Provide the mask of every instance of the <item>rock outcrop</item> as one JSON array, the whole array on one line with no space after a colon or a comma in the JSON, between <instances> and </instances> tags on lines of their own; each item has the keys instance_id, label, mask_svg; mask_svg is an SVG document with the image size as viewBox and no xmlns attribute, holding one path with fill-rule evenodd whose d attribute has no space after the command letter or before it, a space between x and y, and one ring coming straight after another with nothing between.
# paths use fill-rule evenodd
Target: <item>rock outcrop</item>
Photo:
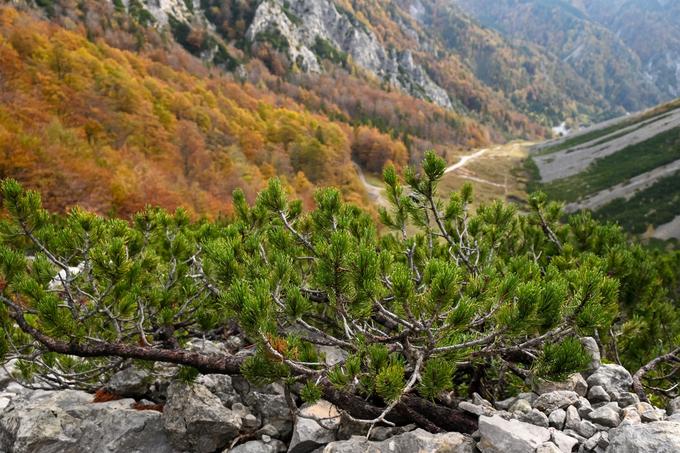
<instances>
[{"instance_id":1,"label":"rock outcrop","mask_svg":"<svg viewBox=\"0 0 680 453\"><path fill-rule=\"evenodd\" d=\"M178 452L164 428L161 413L156 411L141 411L130 408L134 400L128 399L102 403L93 403L92 395L78 391L67 390L58 392L38 391L30 392L17 396L2 412L0 419L0 451L16 453L72 453L95 452L166 453Z\"/></svg>"},{"instance_id":2,"label":"rock outcrop","mask_svg":"<svg viewBox=\"0 0 680 453\"><path fill-rule=\"evenodd\" d=\"M354 16L331 1L325 0L274 0L261 3L257 9L253 20L245 36L252 42L275 39L281 51L285 51L293 62L302 69L309 72L320 72L323 55L319 54L320 49L329 47L350 57L352 62L365 70L416 97L428 100L447 108L453 107L451 101L445 90L433 82L423 67L416 63L410 50L398 51L385 49L372 31Z\"/></svg>"}]
</instances>

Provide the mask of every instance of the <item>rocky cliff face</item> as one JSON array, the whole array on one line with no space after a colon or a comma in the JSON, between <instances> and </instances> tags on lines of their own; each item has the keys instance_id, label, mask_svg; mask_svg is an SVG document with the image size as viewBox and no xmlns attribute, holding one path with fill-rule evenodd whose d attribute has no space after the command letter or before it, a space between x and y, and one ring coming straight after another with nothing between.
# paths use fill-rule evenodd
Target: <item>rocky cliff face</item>
<instances>
[{"instance_id":1,"label":"rocky cliff face","mask_svg":"<svg viewBox=\"0 0 680 453\"><path fill-rule=\"evenodd\" d=\"M433 82L421 65L416 63L410 50L386 50L371 30L350 13L328 0L299 0L287 1L275 0L261 3L256 12L255 17L247 32L247 38L252 42L272 34L279 35L284 41L283 46L290 56L303 70L317 72L321 71L319 48L324 45L349 56L353 63L391 84L400 88L417 97L429 100L444 107L451 108L451 102L445 90Z\"/></svg>"},{"instance_id":2,"label":"rocky cliff face","mask_svg":"<svg viewBox=\"0 0 680 453\"><path fill-rule=\"evenodd\" d=\"M355 17L353 13L344 9L331 0L268 0L259 3L255 8L252 21L248 26L245 37L248 43L253 44L262 41L273 42L277 50L287 55L297 68L306 72L318 73L323 71L322 61L327 51L342 58L349 57L353 64L385 82L418 98L430 101L445 108L453 108L447 92L433 81L422 66L415 61L412 52L407 49L387 49L378 39L370 28ZM175 32L182 27L194 28L200 27L214 38L201 54L205 59L212 59L217 52L221 39L210 16L208 4L197 0L144 0L140 3L153 17L157 27L170 26ZM130 9L130 0L124 0L125 8Z\"/></svg>"}]
</instances>

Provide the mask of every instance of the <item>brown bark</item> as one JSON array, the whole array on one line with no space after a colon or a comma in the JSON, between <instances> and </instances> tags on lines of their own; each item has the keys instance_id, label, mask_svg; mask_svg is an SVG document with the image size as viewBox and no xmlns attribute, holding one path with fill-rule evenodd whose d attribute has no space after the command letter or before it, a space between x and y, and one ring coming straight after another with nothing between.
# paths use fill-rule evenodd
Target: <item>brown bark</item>
<instances>
[{"instance_id":1,"label":"brown bark","mask_svg":"<svg viewBox=\"0 0 680 453\"><path fill-rule=\"evenodd\" d=\"M246 357L226 355L222 356L204 354L184 350L170 349L161 349L145 346L139 346L122 343L94 342L90 341L84 342L68 342L55 339L32 327L20 312L16 312L11 316L22 330L34 338L46 348L53 352L81 357L105 357L109 356L132 359L163 362L181 365L190 366L205 374L239 374L241 365Z\"/></svg>"},{"instance_id":2,"label":"brown bark","mask_svg":"<svg viewBox=\"0 0 680 453\"><path fill-rule=\"evenodd\" d=\"M675 362L680 363L680 347L669 353L658 357L657 357L639 369L633 376L633 388L635 392L643 402L649 402L649 399L644 389L642 382L644 376L663 362Z\"/></svg>"},{"instance_id":3,"label":"brown bark","mask_svg":"<svg viewBox=\"0 0 680 453\"><path fill-rule=\"evenodd\" d=\"M18 309L11 316L22 330L33 337L47 349L53 352L81 357L116 357L150 361L155 361L190 366L205 374L240 374L240 368L246 357L229 355L219 356L174 349L159 349L151 347L119 343L95 342L67 342L50 337L29 324ZM473 433L477 428L477 421L475 417L462 411L439 405L408 393L388 416L387 420L398 425L415 424L431 432L455 431L465 433ZM379 417L384 408L373 405L353 394L341 391L326 382L322 384L323 397L330 402L356 418L365 419L373 419Z\"/></svg>"}]
</instances>

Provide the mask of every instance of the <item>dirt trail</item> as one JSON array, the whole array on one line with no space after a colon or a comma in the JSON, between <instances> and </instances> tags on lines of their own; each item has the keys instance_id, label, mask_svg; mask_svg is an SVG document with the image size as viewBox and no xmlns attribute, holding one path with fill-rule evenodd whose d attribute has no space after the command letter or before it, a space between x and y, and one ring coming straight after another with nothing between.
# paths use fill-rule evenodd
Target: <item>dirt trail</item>
<instances>
[{"instance_id":1,"label":"dirt trail","mask_svg":"<svg viewBox=\"0 0 680 453\"><path fill-rule=\"evenodd\" d=\"M454 164L450 166L445 169L444 174L446 174L455 171L460 168L464 167L468 162L482 156L484 154L488 151L488 147L487 149L483 149L469 155L462 156L458 163Z\"/></svg>"},{"instance_id":2,"label":"dirt trail","mask_svg":"<svg viewBox=\"0 0 680 453\"><path fill-rule=\"evenodd\" d=\"M389 202L383 193L384 189L385 188L371 184L366 178L362 168L357 163L353 163L356 169L359 176L361 182L368 194L371 200L377 204L377 205L385 207L389 206Z\"/></svg>"},{"instance_id":3,"label":"dirt trail","mask_svg":"<svg viewBox=\"0 0 680 453\"><path fill-rule=\"evenodd\" d=\"M360 180L372 201L380 206L387 207L389 206L389 202L384 194L384 188L373 184L368 181L361 167L357 163L353 163L356 169ZM477 151L471 154L462 156L457 163L447 167L444 172L445 174L450 173L462 168L471 161L480 157L490 150L486 148ZM495 183L481 179L469 176L466 178L493 185L499 185Z\"/></svg>"}]
</instances>

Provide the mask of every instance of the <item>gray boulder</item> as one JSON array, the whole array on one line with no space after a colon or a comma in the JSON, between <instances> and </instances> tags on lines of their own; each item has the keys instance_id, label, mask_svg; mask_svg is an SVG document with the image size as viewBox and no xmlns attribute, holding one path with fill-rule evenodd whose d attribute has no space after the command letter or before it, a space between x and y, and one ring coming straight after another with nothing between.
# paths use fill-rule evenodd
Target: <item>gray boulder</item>
<instances>
[{"instance_id":1,"label":"gray boulder","mask_svg":"<svg viewBox=\"0 0 680 453\"><path fill-rule=\"evenodd\" d=\"M478 405L467 401L463 401L459 403L458 408L465 411L479 416L482 415L491 416L496 412L492 407L484 405Z\"/></svg>"},{"instance_id":2,"label":"gray boulder","mask_svg":"<svg viewBox=\"0 0 680 453\"><path fill-rule=\"evenodd\" d=\"M528 400L519 398L513 403L509 409L511 413L527 413L531 412L532 408L531 404Z\"/></svg>"},{"instance_id":3,"label":"gray boulder","mask_svg":"<svg viewBox=\"0 0 680 453\"><path fill-rule=\"evenodd\" d=\"M550 413L555 410L561 408L563 409L571 405L577 404L579 400L579 396L576 392L560 390L541 395L534 401L533 406L535 408L546 413Z\"/></svg>"},{"instance_id":4,"label":"gray boulder","mask_svg":"<svg viewBox=\"0 0 680 453\"><path fill-rule=\"evenodd\" d=\"M495 407L500 410L505 410L505 411L509 410L512 405L516 402L518 398L516 397L511 397L504 400L496 401L495 403Z\"/></svg>"},{"instance_id":5,"label":"gray boulder","mask_svg":"<svg viewBox=\"0 0 680 453\"><path fill-rule=\"evenodd\" d=\"M589 451L595 450L599 447L603 449L607 448L609 444L608 435L606 432L598 432L590 438L584 443L584 448Z\"/></svg>"},{"instance_id":6,"label":"gray boulder","mask_svg":"<svg viewBox=\"0 0 680 453\"><path fill-rule=\"evenodd\" d=\"M348 352L338 347L332 346L319 346L318 349L325 357L325 363L329 366L333 366L346 360L348 356Z\"/></svg>"},{"instance_id":7,"label":"gray boulder","mask_svg":"<svg viewBox=\"0 0 680 453\"><path fill-rule=\"evenodd\" d=\"M563 409L558 409L552 412L551 412L548 418L550 427L552 427L560 430L564 428L566 417L566 411Z\"/></svg>"},{"instance_id":8,"label":"gray boulder","mask_svg":"<svg viewBox=\"0 0 680 453\"><path fill-rule=\"evenodd\" d=\"M569 406L566 410L565 424L565 428L574 430L578 430L581 420L578 410L573 406Z\"/></svg>"},{"instance_id":9,"label":"gray boulder","mask_svg":"<svg viewBox=\"0 0 680 453\"><path fill-rule=\"evenodd\" d=\"M440 453L475 453L474 442L471 438L455 432L439 434L432 434L421 429L417 429L380 442L370 441L363 436L355 436L348 440L332 442L314 452L323 453L413 453L417 452Z\"/></svg>"},{"instance_id":10,"label":"gray boulder","mask_svg":"<svg viewBox=\"0 0 680 453\"><path fill-rule=\"evenodd\" d=\"M591 337L584 337L580 339L580 340L586 352L590 355L591 359L589 366L589 371L594 371L598 369L601 365L601 356L599 348L597 343L595 339Z\"/></svg>"},{"instance_id":11,"label":"gray boulder","mask_svg":"<svg viewBox=\"0 0 680 453\"><path fill-rule=\"evenodd\" d=\"M532 381L533 390L540 395L561 390L573 391L581 396L585 396L588 390L588 386L586 381L580 373L576 373L571 375L564 381L557 382L549 381L535 377Z\"/></svg>"},{"instance_id":12,"label":"gray boulder","mask_svg":"<svg viewBox=\"0 0 680 453\"><path fill-rule=\"evenodd\" d=\"M547 442L538 447L535 451L535 453L562 453L558 446L551 442Z\"/></svg>"},{"instance_id":13,"label":"gray boulder","mask_svg":"<svg viewBox=\"0 0 680 453\"><path fill-rule=\"evenodd\" d=\"M594 371L602 365L600 353L600 349L597 343L593 337L581 337L581 343L586 351L590 357L590 363L588 367L588 371Z\"/></svg>"},{"instance_id":14,"label":"gray boulder","mask_svg":"<svg viewBox=\"0 0 680 453\"><path fill-rule=\"evenodd\" d=\"M628 392L623 392L616 397L615 400L618 401L620 407L625 407L629 406L634 405L640 402L638 395L634 393Z\"/></svg>"},{"instance_id":15,"label":"gray boulder","mask_svg":"<svg viewBox=\"0 0 680 453\"><path fill-rule=\"evenodd\" d=\"M538 426L548 428L549 426L549 421L548 417L542 412L537 409L533 409L528 413L522 414L517 418L521 421L532 424Z\"/></svg>"},{"instance_id":16,"label":"gray boulder","mask_svg":"<svg viewBox=\"0 0 680 453\"><path fill-rule=\"evenodd\" d=\"M665 418L665 411L661 409L656 408L650 404L645 402L638 402L634 407L638 412L643 423L661 421Z\"/></svg>"},{"instance_id":17,"label":"gray boulder","mask_svg":"<svg viewBox=\"0 0 680 453\"><path fill-rule=\"evenodd\" d=\"M164 409L163 418L164 427L175 445L182 449L198 453L208 453L226 447L239 433L242 423L241 418L223 405L220 399L201 384L187 384L180 382L174 382L169 386L166 405Z\"/></svg>"},{"instance_id":18,"label":"gray boulder","mask_svg":"<svg viewBox=\"0 0 680 453\"><path fill-rule=\"evenodd\" d=\"M680 422L664 421L645 424L635 425L624 425L609 432L609 446L606 453L675 453L680 452Z\"/></svg>"},{"instance_id":19,"label":"gray boulder","mask_svg":"<svg viewBox=\"0 0 680 453\"><path fill-rule=\"evenodd\" d=\"M575 436L571 436L567 434L555 429L551 429L551 439L554 444L558 447L561 452L567 453L571 453L574 447L580 442Z\"/></svg>"},{"instance_id":20,"label":"gray boulder","mask_svg":"<svg viewBox=\"0 0 680 453\"><path fill-rule=\"evenodd\" d=\"M138 411L130 407L134 400L127 399L103 403L92 403L92 395L78 391L67 390L57 392L37 391L15 398L0 415L0 451L19 453L102 453L110 452L153 453L171 453L176 451L163 427L161 413L154 411Z\"/></svg>"},{"instance_id":21,"label":"gray boulder","mask_svg":"<svg viewBox=\"0 0 680 453\"><path fill-rule=\"evenodd\" d=\"M588 400L592 403L609 402L611 399L610 395L606 391L603 387L599 385L595 385L589 389L588 394Z\"/></svg>"},{"instance_id":22,"label":"gray boulder","mask_svg":"<svg viewBox=\"0 0 680 453\"><path fill-rule=\"evenodd\" d=\"M109 380L106 386L107 390L114 394L126 397L141 397L146 395L149 391L152 379L150 371L140 368L134 366L130 366L115 373Z\"/></svg>"},{"instance_id":23,"label":"gray boulder","mask_svg":"<svg viewBox=\"0 0 680 453\"><path fill-rule=\"evenodd\" d=\"M598 386L602 386L607 393L611 396L625 392L629 392L632 385L632 376L626 369L621 366L613 364L606 364L599 367L593 374L588 377L587 382L589 387Z\"/></svg>"},{"instance_id":24,"label":"gray boulder","mask_svg":"<svg viewBox=\"0 0 680 453\"><path fill-rule=\"evenodd\" d=\"M671 416L675 414L680 413L680 397L678 397L668 402L667 408L667 412L669 416Z\"/></svg>"},{"instance_id":25,"label":"gray boulder","mask_svg":"<svg viewBox=\"0 0 680 453\"><path fill-rule=\"evenodd\" d=\"M627 407L622 410L622 423L631 424L638 424L642 423L641 417L637 409L633 406L634 407Z\"/></svg>"},{"instance_id":26,"label":"gray boulder","mask_svg":"<svg viewBox=\"0 0 680 453\"><path fill-rule=\"evenodd\" d=\"M479 428L481 439L476 447L483 453L533 452L538 447L551 439L551 433L548 429L521 422L517 420L505 420L499 416L489 417L481 416L479 419Z\"/></svg>"},{"instance_id":27,"label":"gray boulder","mask_svg":"<svg viewBox=\"0 0 680 453\"><path fill-rule=\"evenodd\" d=\"M589 415L590 420L595 423L599 424L603 426L612 428L618 426L620 422L620 415L617 405L616 408L611 405L606 405L592 411Z\"/></svg>"},{"instance_id":28,"label":"gray boulder","mask_svg":"<svg viewBox=\"0 0 680 453\"><path fill-rule=\"evenodd\" d=\"M282 394L274 393L277 389L271 389L272 393L266 393L258 391L251 392L245 395L244 402L250 407L253 412L261 417L261 424L264 425L270 424L276 428L280 434L281 438L286 438L292 433L293 425L291 413L285 398Z\"/></svg>"},{"instance_id":29,"label":"gray boulder","mask_svg":"<svg viewBox=\"0 0 680 453\"><path fill-rule=\"evenodd\" d=\"M229 450L225 450L224 453L282 453L286 451L286 447L283 442L274 439L267 442L260 440L249 441L234 448Z\"/></svg>"},{"instance_id":30,"label":"gray boulder","mask_svg":"<svg viewBox=\"0 0 680 453\"><path fill-rule=\"evenodd\" d=\"M301 408L293 430L293 434L289 448L289 453L307 453L312 451L322 445L335 441L340 420L340 415L335 406L325 400L321 400L313 405Z\"/></svg>"},{"instance_id":31,"label":"gray boulder","mask_svg":"<svg viewBox=\"0 0 680 453\"><path fill-rule=\"evenodd\" d=\"M228 375L222 375L211 374L207 375L202 375L197 378L196 382L205 386L209 391L215 395L221 400L223 405L230 408L233 404L241 401L240 396L234 388L232 381L232 377Z\"/></svg>"},{"instance_id":32,"label":"gray boulder","mask_svg":"<svg viewBox=\"0 0 680 453\"><path fill-rule=\"evenodd\" d=\"M587 439L596 434L599 430L597 426L593 423L587 420L582 420L579 425L575 430L578 434Z\"/></svg>"}]
</instances>

